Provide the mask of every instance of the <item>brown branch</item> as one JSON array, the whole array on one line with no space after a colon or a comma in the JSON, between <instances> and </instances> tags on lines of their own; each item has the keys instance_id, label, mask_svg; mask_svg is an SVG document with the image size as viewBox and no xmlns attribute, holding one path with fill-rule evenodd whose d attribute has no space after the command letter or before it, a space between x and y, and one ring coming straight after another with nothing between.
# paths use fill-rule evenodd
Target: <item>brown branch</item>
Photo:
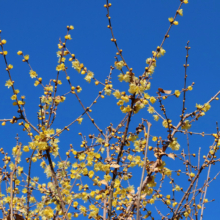
<instances>
[{"instance_id":1,"label":"brown branch","mask_svg":"<svg viewBox=\"0 0 220 220\"><path fill-rule=\"evenodd\" d=\"M137 211L136 220L140 220L140 205L141 191L143 183L144 176L145 174L147 159L147 152L149 140L150 134L151 123L146 120L145 120L147 124L148 128L147 135L147 141L145 147L144 165L143 166L141 180L138 193L137 202ZM145 135L146 133L146 128L144 127Z\"/></svg>"},{"instance_id":2,"label":"brown branch","mask_svg":"<svg viewBox=\"0 0 220 220\"><path fill-rule=\"evenodd\" d=\"M56 191L57 189L58 196L60 200L61 208L64 214L65 213L66 213L65 205L63 199L62 201L62 197L58 181L56 177L56 174L54 170L50 154L49 150L46 150L46 152L48 160L52 174L53 180L54 178L55 185ZM65 219L69 220L67 219L69 219L67 215Z\"/></svg>"},{"instance_id":3,"label":"brown branch","mask_svg":"<svg viewBox=\"0 0 220 220\"><path fill-rule=\"evenodd\" d=\"M18 148L17 150L17 154L15 162L13 169L13 170L10 174L10 216L11 220L13 220L13 185L12 187L13 180L13 176L16 170L17 165L20 154L21 146L22 144L20 143Z\"/></svg>"},{"instance_id":4,"label":"brown branch","mask_svg":"<svg viewBox=\"0 0 220 220\"><path fill-rule=\"evenodd\" d=\"M109 202L108 219L109 220L111 219L112 212L112 208L113 196L114 186L115 180L117 176L117 168L115 168L113 172L113 175L112 180L110 186L110 191ZM124 133L123 139L121 143L120 149L117 159L117 163L115 164L119 164L121 156L125 143L125 142L127 135L128 130L133 110L131 111L130 111L128 116L127 121L126 127ZM131 109L133 109L135 97L135 95L133 95L131 103Z\"/></svg>"}]
</instances>

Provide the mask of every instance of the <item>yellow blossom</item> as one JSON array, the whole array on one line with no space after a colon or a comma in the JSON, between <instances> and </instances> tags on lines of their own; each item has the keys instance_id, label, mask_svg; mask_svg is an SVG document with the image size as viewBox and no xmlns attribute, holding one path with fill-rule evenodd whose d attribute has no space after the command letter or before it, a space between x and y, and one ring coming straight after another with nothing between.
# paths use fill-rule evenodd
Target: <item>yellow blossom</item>
<instances>
[{"instance_id":1,"label":"yellow blossom","mask_svg":"<svg viewBox=\"0 0 220 220\"><path fill-rule=\"evenodd\" d=\"M72 39L70 34L69 34L65 36L66 41L67 40L71 40Z\"/></svg>"},{"instance_id":2,"label":"yellow blossom","mask_svg":"<svg viewBox=\"0 0 220 220\"><path fill-rule=\"evenodd\" d=\"M191 172L190 174L190 178L191 176L192 178L196 175L195 174Z\"/></svg>"},{"instance_id":3,"label":"yellow blossom","mask_svg":"<svg viewBox=\"0 0 220 220\"><path fill-rule=\"evenodd\" d=\"M4 39L2 40L1 41L1 42L3 45L6 44L7 41Z\"/></svg>"},{"instance_id":4,"label":"yellow blossom","mask_svg":"<svg viewBox=\"0 0 220 220\"><path fill-rule=\"evenodd\" d=\"M170 176L172 173L173 172L169 169L165 167L164 169L164 173L166 176Z\"/></svg>"},{"instance_id":5,"label":"yellow blossom","mask_svg":"<svg viewBox=\"0 0 220 220\"><path fill-rule=\"evenodd\" d=\"M9 64L8 67L9 70L13 68L13 65L11 64Z\"/></svg>"},{"instance_id":6,"label":"yellow blossom","mask_svg":"<svg viewBox=\"0 0 220 220\"><path fill-rule=\"evenodd\" d=\"M169 147L173 150L179 150L180 146L178 142L177 143L177 138L174 138L172 142L169 143L168 147Z\"/></svg>"},{"instance_id":7,"label":"yellow blossom","mask_svg":"<svg viewBox=\"0 0 220 220\"><path fill-rule=\"evenodd\" d=\"M31 70L30 71L29 73L31 78L36 78L38 75L35 71Z\"/></svg>"},{"instance_id":8,"label":"yellow blossom","mask_svg":"<svg viewBox=\"0 0 220 220\"><path fill-rule=\"evenodd\" d=\"M32 161L35 162L37 161L37 158L36 157L32 157Z\"/></svg>"},{"instance_id":9,"label":"yellow blossom","mask_svg":"<svg viewBox=\"0 0 220 220\"><path fill-rule=\"evenodd\" d=\"M121 70L122 69L124 65L124 61L118 61L120 62L115 61L115 64L114 62L116 69Z\"/></svg>"},{"instance_id":10,"label":"yellow blossom","mask_svg":"<svg viewBox=\"0 0 220 220\"><path fill-rule=\"evenodd\" d=\"M169 20L170 24L171 23L175 20L171 17L167 19Z\"/></svg>"},{"instance_id":11,"label":"yellow blossom","mask_svg":"<svg viewBox=\"0 0 220 220\"><path fill-rule=\"evenodd\" d=\"M88 82L90 83L92 78L94 77L94 73L90 71L89 70L85 78L84 79Z\"/></svg>"},{"instance_id":12,"label":"yellow blossom","mask_svg":"<svg viewBox=\"0 0 220 220\"><path fill-rule=\"evenodd\" d=\"M79 125L80 124L81 124L83 119L82 117L77 119Z\"/></svg>"},{"instance_id":13,"label":"yellow blossom","mask_svg":"<svg viewBox=\"0 0 220 220\"><path fill-rule=\"evenodd\" d=\"M164 120L162 123L162 125L166 128L168 128L168 124L167 120Z\"/></svg>"},{"instance_id":14,"label":"yellow blossom","mask_svg":"<svg viewBox=\"0 0 220 220\"><path fill-rule=\"evenodd\" d=\"M171 205L174 207L179 203L175 202Z\"/></svg>"},{"instance_id":15,"label":"yellow blossom","mask_svg":"<svg viewBox=\"0 0 220 220\"><path fill-rule=\"evenodd\" d=\"M158 121L159 120L159 116L157 115L153 115L155 121Z\"/></svg>"},{"instance_id":16,"label":"yellow blossom","mask_svg":"<svg viewBox=\"0 0 220 220\"><path fill-rule=\"evenodd\" d=\"M37 79L34 84L34 86L38 86L40 83Z\"/></svg>"},{"instance_id":17,"label":"yellow blossom","mask_svg":"<svg viewBox=\"0 0 220 220\"><path fill-rule=\"evenodd\" d=\"M183 16L183 9L179 9L181 10L177 10L177 13L182 16Z\"/></svg>"},{"instance_id":18,"label":"yellow blossom","mask_svg":"<svg viewBox=\"0 0 220 220\"><path fill-rule=\"evenodd\" d=\"M185 120L183 126L181 127L183 130L187 130L191 128L191 123L190 125L189 120Z\"/></svg>"},{"instance_id":19,"label":"yellow blossom","mask_svg":"<svg viewBox=\"0 0 220 220\"><path fill-rule=\"evenodd\" d=\"M16 94L15 94L11 96L11 100L16 100L17 96Z\"/></svg>"},{"instance_id":20,"label":"yellow blossom","mask_svg":"<svg viewBox=\"0 0 220 220\"><path fill-rule=\"evenodd\" d=\"M153 107L151 106L149 106L147 110L149 113L153 114L155 111Z\"/></svg>"},{"instance_id":21,"label":"yellow blossom","mask_svg":"<svg viewBox=\"0 0 220 220\"><path fill-rule=\"evenodd\" d=\"M150 101L153 105L156 101L157 100L153 97L150 97Z\"/></svg>"},{"instance_id":22,"label":"yellow blossom","mask_svg":"<svg viewBox=\"0 0 220 220\"><path fill-rule=\"evenodd\" d=\"M29 55L25 55L24 57L25 61L28 61L29 59Z\"/></svg>"},{"instance_id":23,"label":"yellow blossom","mask_svg":"<svg viewBox=\"0 0 220 220\"><path fill-rule=\"evenodd\" d=\"M179 97L181 93L180 92L179 90L175 90L174 95L175 93L176 97Z\"/></svg>"},{"instance_id":24,"label":"yellow blossom","mask_svg":"<svg viewBox=\"0 0 220 220\"><path fill-rule=\"evenodd\" d=\"M28 152L29 151L29 147L28 146L24 146L23 149L24 152Z\"/></svg>"},{"instance_id":25,"label":"yellow blossom","mask_svg":"<svg viewBox=\"0 0 220 220\"><path fill-rule=\"evenodd\" d=\"M209 103L205 103L203 108L201 109L205 112L207 112L211 107L211 106Z\"/></svg>"},{"instance_id":26,"label":"yellow blossom","mask_svg":"<svg viewBox=\"0 0 220 220\"><path fill-rule=\"evenodd\" d=\"M17 53L18 55L22 55L24 53L22 51L18 51Z\"/></svg>"},{"instance_id":27,"label":"yellow blossom","mask_svg":"<svg viewBox=\"0 0 220 220\"><path fill-rule=\"evenodd\" d=\"M174 189L171 191L180 191L181 189L182 188L178 185L176 185Z\"/></svg>"},{"instance_id":28,"label":"yellow blossom","mask_svg":"<svg viewBox=\"0 0 220 220\"><path fill-rule=\"evenodd\" d=\"M191 90L194 88L192 86L188 86L188 90L192 91Z\"/></svg>"},{"instance_id":29,"label":"yellow blossom","mask_svg":"<svg viewBox=\"0 0 220 220\"><path fill-rule=\"evenodd\" d=\"M13 83L10 79L6 81L5 86L7 86L9 89L13 84Z\"/></svg>"},{"instance_id":30,"label":"yellow blossom","mask_svg":"<svg viewBox=\"0 0 220 220\"><path fill-rule=\"evenodd\" d=\"M121 95L120 91L118 90L117 90L112 94L117 98L115 99L120 99Z\"/></svg>"}]
</instances>

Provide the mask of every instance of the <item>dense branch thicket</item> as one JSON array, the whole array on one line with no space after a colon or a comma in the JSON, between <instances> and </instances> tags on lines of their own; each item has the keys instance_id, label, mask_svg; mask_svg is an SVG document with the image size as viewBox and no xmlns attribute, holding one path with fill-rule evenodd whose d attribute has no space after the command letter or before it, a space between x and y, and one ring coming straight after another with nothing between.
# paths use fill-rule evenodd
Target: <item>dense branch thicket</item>
<instances>
[{"instance_id":1,"label":"dense branch thicket","mask_svg":"<svg viewBox=\"0 0 220 220\"><path fill-rule=\"evenodd\" d=\"M28 55L21 51L16 52L30 69L30 77L35 79L34 86L42 87L42 95L36 105L40 107L37 113L38 124L32 123L26 115L25 106L25 97L20 95L16 83L13 79L13 66L8 59L7 45L1 33L0 38L1 56L4 60L8 79L5 84L13 93L11 98L18 111L9 119L4 119L4 115L0 115L2 126L7 126L8 123L19 125L27 135L27 143L20 143L18 134L16 145L10 153L8 149L0 149L3 156L4 165L0 169L0 208L2 215L2 219L44 219L68 219L75 218L86 219L113 220L125 219L129 220L152 219L156 218L177 220L182 218L197 219L202 219L205 205L208 201L206 197L208 187L218 174L211 180L210 175L210 169L219 159L216 155L220 145L218 124L216 124L215 133L209 134L191 131L194 122L205 116L206 112L210 110L211 104L214 100L218 100L219 91L203 104L196 104L194 111L186 113L186 95L193 89L194 83L188 83L187 78L188 61L190 49L189 42L185 45L186 53L184 68L184 87L173 92L159 87L157 91L151 91L151 83L156 64L166 52L163 47L171 28L178 24L178 16L183 16L183 7L189 0L180 0L180 4L174 16L169 18L169 26L160 45L152 52L152 56L146 59L146 65L142 73L136 74L126 61L114 35L110 14L111 4L107 1L104 6L107 12L108 26L112 36L111 40L117 49L114 65L110 66L105 82L101 82L77 57L68 46L74 26L67 26L67 33L63 40L59 39L58 50L58 61L56 78L45 83L32 67ZM101 128L91 116L93 106L109 96L114 96L119 110L123 115L119 124L109 123L109 127ZM75 123L82 124L84 117L88 117L93 125L94 130L88 131L89 135L76 132L82 139L81 145L76 147L74 143L67 148L65 159L60 156L60 150L59 137L66 134ZM53 125L56 120L62 120L62 116L57 114L60 105L65 105L66 97L73 95L81 106L82 112L62 128L58 128ZM100 87L100 91L94 99L90 106L86 106L80 98L81 86L76 84L70 77L70 72L77 72L88 82ZM195 154L190 151L189 136L199 136L213 136L213 141L207 149L207 155L201 157L199 148ZM171 97L182 99L182 110L177 124L173 124L172 119L168 114L164 102ZM60 74L65 74L69 86L64 94L59 93L59 89L62 85ZM43 175L35 178L33 164L38 161ZM162 123L164 133L152 134L152 126L161 126ZM180 146L178 140L180 136L187 139L187 146ZM118 74L118 82L113 82L112 73ZM126 91L121 91L120 82L127 85ZM146 111L145 118L138 117L140 111ZM207 175L205 181L199 181L203 172ZM172 167L166 166L167 161L175 163ZM135 116L135 127L130 124ZM66 68L70 61L73 69ZM180 185L177 177L182 176ZM160 107L157 111L156 102ZM25 167L21 161L26 161ZM47 180L46 184L40 179ZM183 164L178 168L176 164Z\"/></svg>"}]
</instances>

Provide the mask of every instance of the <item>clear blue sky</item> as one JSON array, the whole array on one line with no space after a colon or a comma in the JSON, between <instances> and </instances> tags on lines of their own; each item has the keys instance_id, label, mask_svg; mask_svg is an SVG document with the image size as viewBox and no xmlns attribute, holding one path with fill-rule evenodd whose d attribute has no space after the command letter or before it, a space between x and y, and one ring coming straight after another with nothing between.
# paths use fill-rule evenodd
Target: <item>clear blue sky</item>
<instances>
[{"instance_id":1,"label":"clear blue sky","mask_svg":"<svg viewBox=\"0 0 220 220\"><path fill-rule=\"evenodd\" d=\"M29 77L29 67L21 61L21 57L16 54L19 49L30 56L30 64L46 85L49 79L56 77L56 71L57 59L56 54L59 38L63 38L66 33L66 25L73 25L75 29L71 33L72 39L67 46L80 62L84 63L87 68L95 73L95 77L103 82L109 71L110 65L114 65L116 48L110 40L112 36L107 28L108 22L106 15L106 10L103 6L104 1L81 1L75 0L55 1L5 1L1 0L0 27L2 31L2 38L8 40L5 48L9 53L7 57L9 63L13 64L14 68L11 72L15 85L26 98L26 110L28 118L32 123L37 124L36 112L38 111L39 98L42 94L42 88L33 86L34 80ZM181 90L183 86L186 41L190 40L189 63L187 85L195 82L194 90L187 94L187 111L194 111L196 103L203 104L209 100L220 88L219 84L220 80L219 71L220 44L219 15L220 1L212 0L189 0L189 4L183 6L183 17L178 16L179 25L172 27L170 34L163 47L166 51L166 55L158 60L156 70L153 76L152 87L148 94L155 95L158 88L169 89L173 91L177 89ZM146 65L145 61L161 42L169 26L168 17L173 17L179 4L177 0L166 1L162 0L146 1L118 0L113 2L110 11L114 33L120 48L128 65L133 68L136 75L141 75ZM103 130L111 122L116 125L123 116L118 109L112 96L100 101L93 109L92 117ZM12 91L3 85L8 78L3 59L0 56L0 72L1 76L0 87L1 100L0 105L0 119L16 116L16 107L12 107L11 95ZM61 128L69 122L76 118L83 110L72 96L68 96L66 102L58 109L56 127ZM81 126L74 124L69 133L65 133L60 146L62 156L71 142L77 149L81 141L77 135L80 130L86 134L95 132L90 121L85 118ZM80 96L86 107L92 102L102 87L95 87L92 81L89 85L74 69L68 68L69 74L74 85L81 85L83 89ZM194 124L191 130L200 132L215 133L215 122L220 120L219 114L220 102L214 101L210 110L204 118ZM6 148L9 153L15 145L15 137L18 132L24 145L29 142L21 129L16 125L7 125L1 128L1 140L0 147ZM204 219L210 219L209 214L211 210L213 219L217 219L220 213L219 209L220 199L216 196L219 192L219 178L210 185L207 197L210 201L213 197L217 201L207 205L204 215ZM176 123L181 113L181 99L171 98L165 102L170 118ZM202 147L202 156L213 142L211 138L204 139L200 138L191 141L191 148L194 153L198 153L198 148ZM58 91L62 94L69 90L64 74L60 75L63 84ZM151 132L155 135L161 135L161 128L153 127ZM140 118L145 117L152 121L144 108L140 114ZM217 164L211 171L212 178L220 169ZM116 79L120 71L115 70L112 77ZM136 126L141 121L132 121L132 127ZM186 147L184 138L181 147ZM120 84L115 80L116 89ZM36 175L40 175L36 165ZM159 110L158 102L155 108Z\"/></svg>"}]
</instances>

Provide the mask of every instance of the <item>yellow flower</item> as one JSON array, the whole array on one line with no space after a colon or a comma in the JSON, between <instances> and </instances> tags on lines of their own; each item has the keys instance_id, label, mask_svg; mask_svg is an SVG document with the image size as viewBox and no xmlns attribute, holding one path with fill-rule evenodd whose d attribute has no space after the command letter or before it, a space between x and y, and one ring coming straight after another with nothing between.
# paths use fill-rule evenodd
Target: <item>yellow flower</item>
<instances>
[{"instance_id":1,"label":"yellow flower","mask_svg":"<svg viewBox=\"0 0 220 220\"><path fill-rule=\"evenodd\" d=\"M175 90L174 95L175 93L176 97L179 97L181 93L180 92L179 90Z\"/></svg>"},{"instance_id":2,"label":"yellow flower","mask_svg":"<svg viewBox=\"0 0 220 220\"><path fill-rule=\"evenodd\" d=\"M189 213L188 212L184 212L184 216L187 218L189 215Z\"/></svg>"},{"instance_id":3,"label":"yellow flower","mask_svg":"<svg viewBox=\"0 0 220 220\"><path fill-rule=\"evenodd\" d=\"M159 116L157 115L153 115L155 121L158 121L159 120Z\"/></svg>"},{"instance_id":4,"label":"yellow flower","mask_svg":"<svg viewBox=\"0 0 220 220\"><path fill-rule=\"evenodd\" d=\"M34 86L38 86L40 83L37 79L34 84Z\"/></svg>"},{"instance_id":5,"label":"yellow flower","mask_svg":"<svg viewBox=\"0 0 220 220\"><path fill-rule=\"evenodd\" d=\"M31 78L36 78L38 75L35 71L31 70L30 71L29 73Z\"/></svg>"},{"instance_id":6,"label":"yellow flower","mask_svg":"<svg viewBox=\"0 0 220 220\"><path fill-rule=\"evenodd\" d=\"M170 176L172 173L173 172L169 169L165 167L164 170L164 174L168 176Z\"/></svg>"},{"instance_id":7,"label":"yellow flower","mask_svg":"<svg viewBox=\"0 0 220 220\"><path fill-rule=\"evenodd\" d=\"M4 39L0 42L3 44L6 44L7 41Z\"/></svg>"},{"instance_id":8,"label":"yellow flower","mask_svg":"<svg viewBox=\"0 0 220 220\"><path fill-rule=\"evenodd\" d=\"M167 19L169 20L170 24L171 23L175 20L171 17Z\"/></svg>"},{"instance_id":9,"label":"yellow flower","mask_svg":"<svg viewBox=\"0 0 220 220\"><path fill-rule=\"evenodd\" d=\"M24 53L22 51L18 51L17 53L18 55L22 55Z\"/></svg>"},{"instance_id":10,"label":"yellow flower","mask_svg":"<svg viewBox=\"0 0 220 220\"><path fill-rule=\"evenodd\" d=\"M83 89L79 86L76 87L78 93L80 93L82 90Z\"/></svg>"},{"instance_id":11,"label":"yellow flower","mask_svg":"<svg viewBox=\"0 0 220 220\"><path fill-rule=\"evenodd\" d=\"M208 201L208 199L204 199L204 203L207 203Z\"/></svg>"},{"instance_id":12,"label":"yellow flower","mask_svg":"<svg viewBox=\"0 0 220 220\"><path fill-rule=\"evenodd\" d=\"M162 123L162 125L166 128L168 128L168 124L167 120L164 120Z\"/></svg>"},{"instance_id":13,"label":"yellow flower","mask_svg":"<svg viewBox=\"0 0 220 220\"><path fill-rule=\"evenodd\" d=\"M54 216L53 209L52 208L48 206L49 207L46 207L43 211L43 216L44 216L49 219L50 219Z\"/></svg>"},{"instance_id":14,"label":"yellow flower","mask_svg":"<svg viewBox=\"0 0 220 220\"><path fill-rule=\"evenodd\" d=\"M13 84L13 83L10 79L6 81L5 86L7 86L9 89Z\"/></svg>"},{"instance_id":15,"label":"yellow flower","mask_svg":"<svg viewBox=\"0 0 220 220\"><path fill-rule=\"evenodd\" d=\"M129 93L133 94L136 93L137 89L137 85L136 87L135 83L131 83L129 86L129 91L128 89Z\"/></svg>"},{"instance_id":16,"label":"yellow flower","mask_svg":"<svg viewBox=\"0 0 220 220\"><path fill-rule=\"evenodd\" d=\"M11 65L10 63L8 66L8 69L12 69L13 67L12 63Z\"/></svg>"},{"instance_id":17,"label":"yellow flower","mask_svg":"<svg viewBox=\"0 0 220 220\"><path fill-rule=\"evenodd\" d=\"M189 120L185 120L187 121L184 121L184 123L182 127L180 127L184 130L189 130L187 129L191 128L191 123L190 125Z\"/></svg>"},{"instance_id":18,"label":"yellow flower","mask_svg":"<svg viewBox=\"0 0 220 220\"><path fill-rule=\"evenodd\" d=\"M129 98L126 94L126 96L122 96L121 99L125 102L127 102L125 103L129 102Z\"/></svg>"},{"instance_id":19,"label":"yellow flower","mask_svg":"<svg viewBox=\"0 0 220 220\"><path fill-rule=\"evenodd\" d=\"M196 103L196 108L200 110L202 109L202 105Z\"/></svg>"},{"instance_id":20,"label":"yellow flower","mask_svg":"<svg viewBox=\"0 0 220 220\"><path fill-rule=\"evenodd\" d=\"M151 106L149 106L147 110L149 113L153 114L154 112L154 108Z\"/></svg>"},{"instance_id":21,"label":"yellow flower","mask_svg":"<svg viewBox=\"0 0 220 220\"><path fill-rule=\"evenodd\" d=\"M115 64L114 62L116 69L121 70L122 69L124 65L124 61L118 61L120 62L115 61Z\"/></svg>"},{"instance_id":22,"label":"yellow flower","mask_svg":"<svg viewBox=\"0 0 220 220\"><path fill-rule=\"evenodd\" d=\"M108 174L109 175L104 175L104 179L108 182L111 180L111 176Z\"/></svg>"},{"instance_id":23,"label":"yellow flower","mask_svg":"<svg viewBox=\"0 0 220 220\"><path fill-rule=\"evenodd\" d=\"M153 142L157 141L157 137L155 135L152 139L152 141L155 141Z\"/></svg>"},{"instance_id":24,"label":"yellow flower","mask_svg":"<svg viewBox=\"0 0 220 220\"><path fill-rule=\"evenodd\" d=\"M177 13L182 16L183 16L183 9L179 9L181 10L177 10Z\"/></svg>"},{"instance_id":25,"label":"yellow flower","mask_svg":"<svg viewBox=\"0 0 220 220\"><path fill-rule=\"evenodd\" d=\"M205 103L203 108L201 109L205 112L207 112L211 107L211 106L209 103Z\"/></svg>"},{"instance_id":26,"label":"yellow flower","mask_svg":"<svg viewBox=\"0 0 220 220\"><path fill-rule=\"evenodd\" d=\"M22 191L22 193L26 194L27 192L27 188L24 188Z\"/></svg>"},{"instance_id":27,"label":"yellow flower","mask_svg":"<svg viewBox=\"0 0 220 220\"><path fill-rule=\"evenodd\" d=\"M23 149L24 152L29 152L29 147L28 146L24 146Z\"/></svg>"},{"instance_id":28,"label":"yellow flower","mask_svg":"<svg viewBox=\"0 0 220 220\"><path fill-rule=\"evenodd\" d=\"M11 100L16 100L17 96L16 94L15 94L11 96Z\"/></svg>"},{"instance_id":29,"label":"yellow flower","mask_svg":"<svg viewBox=\"0 0 220 220\"><path fill-rule=\"evenodd\" d=\"M86 213L86 207L82 206L80 206L79 209L82 213Z\"/></svg>"},{"instance_id":30,"label":"yellow flower","mask_svg":"<svg viewBox=\"0 0 220 220\"><path fill-rule=\"evenodd\" d=\"M126 82L130 82L131 77L128 73L130 72L128 72L123 76L123 80Z\"/></svg>"},{"instance_id":31,"label":"yellow flower","mask_svg":"<svg viewBox=\"0 0 220 220\"><path fill-rule=\"evenodd\" d=\"M174 21L173 23L174 25L178 25L179 22L178 21Z\"/></svg>"},{"instance_id":32,"label":"yellow flower","mask_svg":"<svg viewBox=\"0 0 220 220\"><path fill-rule=\"evenodd\" d=\"M188 4L188 0L183 0L184 5L185 4Z\"/></svg>"},{"instance_id":33,"label":"yellow flower","mask_svg":"<svg viewBox=\"0 0 220 220\"><path fill-rule=\"evenodd\" d=\"M80 124L81 124L83 119L84 118L78 118L77 120L79 125Z\"/></svg>"},{"instance_id":34,"label":"yellow flower","mask_svg":"<svg viewBox=\"0 0 220 220\"><path fill-rule=\"evenodd\" d=\"M171 191L180 191L181 190L180 186L176 185L174 189Z\"/></svg>"},{"instance_id":35,"label":"yellow flower","mask_svg":"<svg viewBox=\"0 0 220 220\"><path fill-rule=\"evenodd\" d=\"M167 146L169 147L173 150L179 150L180 146L178 142L177 143L177 138L174 138L172 142L169 142L171 143Z\"/></svg>"},{"instance_id":36,"label":"yellow flower","mask_svg":"<svg viewBox=\"0 0 220 220\"><path fill-rule=\"evenodd\" d=\"M121 73L117 76L119 77L119 81L122 82L123 80L124 75Z\"/></svg>"},{"instance_id":37,"label":"yellow flower","mask_svg":"<svg viewBox=\"0 0 220 220\"><path fill-rule=\"evenodd\" d=\"M155 54L157 58L162 57L160 56L165 56L163 55L167 52L161 47L162 48L158 47L159 49L159 53L158 51L157 55ZM153 64L148 71L152 73L154 72L154 68L156 67L156 62L154 66Z\"/></svg>"},{"instance_id":38,"label":"yellow flower","mask_svg":"<svg viewBox=\"0 0 220 220\"><path fill-rule=\"evenodd\" d=\"M200 209L201 209L201 205L197 205L197 208Z\"/></svg>"},{"instance_id":39,"label":"yellow flower","mask_svg":"<svg viewBox=\"0 0 220 220\"><path fill-rule=\"evenodd\" d=\"M62 63L58 65L57 64L56 71L64 71L65 69L65 65L66 64Z\"/></svg>"},{"instance_id":40,"label":"yellow flower","mask_svg":"<svg viewBox=\"0 0 220 220\"><path fill-rule=\"evenodd\" d=\"M29 55L25 55L24 57L25 61L28 61L29 59Z\"/></svg>"},{"instance_id":41,"label":"yellow flower","mask_svg":"<svg viewBox=\"0 0 220 220\"><path fill-rule=\"evenodd\" d=\"M94 73L90 71L89 70L85 78L84 79L88 82L90 83L92 78L94 77Z\"/></svg>"},{"instance_id":42,"label":"yellow flower","mask_svg":"<svg viewBox=\"0 0 220 220\"><path fill-rule=\"evenodd\" d=\"M69 29L72 30L74 29L74 26L72 25L70 25Z\"/></svg>"},{"instance_id":43,"label":"yellow flower","mask_svg":"<svg viewBox=\"0 0 220 220\"><path fill-rule=\"evenodd\" d=\"M188 90L192 91L191 90L193 89L192 86L188 86Z\"/></svg>"},{"instance_id":44,"label":"yellow flower","mask_svg":"<svg viewBox=\"0 0 220 220\"><path fill-rule=\"evenodd\" d=\"M72 39L70 34L69 34L65 36L66 41L67 40L71 40Z\"/></svg>"},{"instance_id":45,"label":"yellow flower","mask_svg":"<svg viewBox=\"0 0 220 220\"><path fill-rule=\"evenodd\" d=\"M121 95L120 91L118 90L117 90L112 94L117 98L115 99L120 99Z\"/></svg>"},{"instance_id":46,"label":"yellow flower","mask_svg":"<svg viewBox=\"0 0 220 220\"><path fill-rule=\"evenodd\" d=\"M18 89L14 91L16 95L17 94L20 92L20 91Z\"/></svg>"},{"instance_id":47,"label":"yellow flower","mask_svg":"<svg viewBox=\"0 0 220 220\"><path fill-rule=\"evenodd\" d=\"M195 177L195 174L191 172L190 175L190 177L193 177L191 178Z\"/></svg>"},{"instance_id":48,"label":"yellow flower","mask_svg":"<svg viewBox=\"0 0 220 220\"><path fill-rule=\"evenodd\" d=\"M150 101L153 105L156 101L157 100L153 97L150 97Z\"/></svg>"}]
</instances>

